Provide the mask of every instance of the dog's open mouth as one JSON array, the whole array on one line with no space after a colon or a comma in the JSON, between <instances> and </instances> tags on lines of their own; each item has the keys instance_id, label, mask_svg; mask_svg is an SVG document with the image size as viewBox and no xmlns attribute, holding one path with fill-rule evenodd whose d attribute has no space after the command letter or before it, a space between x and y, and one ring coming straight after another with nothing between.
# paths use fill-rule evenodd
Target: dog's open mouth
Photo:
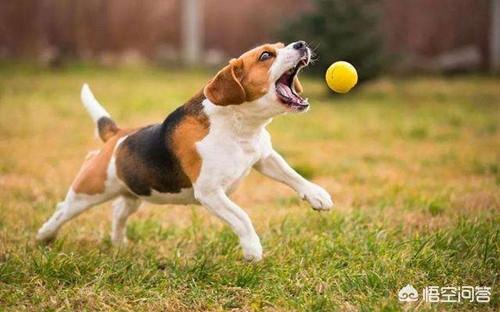
<instances>
[{"instance_id":1,"label":"dog's open mouth","mask_svg":"<svg viewBox=\"0 0 500 312\"><path fill-rule=\"evenodd\" d=\"M308 101L300 96L294 88L294 80L300 69L308 64L308 57L306 56L300 60L296 66L290 69L283 74L276 82L276 91L278 99L284 104L291 109L299 111L303 111L309 107Z\"/></svg>"}]
</instances>

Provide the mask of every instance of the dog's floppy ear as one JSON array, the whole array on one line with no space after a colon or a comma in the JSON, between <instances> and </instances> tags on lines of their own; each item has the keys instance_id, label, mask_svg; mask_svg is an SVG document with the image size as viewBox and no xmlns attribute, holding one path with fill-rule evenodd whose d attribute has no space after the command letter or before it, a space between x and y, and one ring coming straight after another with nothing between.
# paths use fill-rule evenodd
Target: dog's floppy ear
<instances>
[{"instance_id":1,"label":"dog's floppy ear","mask_svg":"<svg viewBox=\"0 0 500 312\"><path fill-rule=\"evenodd\" d=\"M243 64L241 59L232 59L229 64L222 69L217 74L207 85L204 90L205 95L213 104L224 106L234 104L240 104L246 101L246 94L244 89L240 82L240 78Z\"/></svg>"},{"instance_id":2,"label":"dog's floppy ear","mask_svg":"<svg viewBox=\"0 0 500 312\"><path fill-rule=\"evenodd\" d=\"M293 84L294 90L295 90L297 94L301 94L303 91L303 89L302 85L299 80L297 76L295 76L294 79Z\"/></svg>"}]
</instances>

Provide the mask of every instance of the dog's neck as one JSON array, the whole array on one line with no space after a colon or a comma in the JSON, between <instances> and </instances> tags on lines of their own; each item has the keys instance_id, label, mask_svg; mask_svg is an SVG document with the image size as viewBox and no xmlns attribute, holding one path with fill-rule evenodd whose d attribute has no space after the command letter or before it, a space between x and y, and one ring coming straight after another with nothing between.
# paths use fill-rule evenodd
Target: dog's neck
<instances>
[{"instance_id":1,"label":"dog's neck","mask_svg":"<svg viewBox=\"0 0 500 312\"><path fill-rule=\"evenodd\" d=\"M237 105L219 106L214 104L206 98L203 102L204 111L212 121L220 120L224 123L224 127L230 128L231 132L242 138L250 138L259 135L262 131L272 120L272 118L277 114L269 111L263 103L249 102Z\"/></svg>"}]
</instances>

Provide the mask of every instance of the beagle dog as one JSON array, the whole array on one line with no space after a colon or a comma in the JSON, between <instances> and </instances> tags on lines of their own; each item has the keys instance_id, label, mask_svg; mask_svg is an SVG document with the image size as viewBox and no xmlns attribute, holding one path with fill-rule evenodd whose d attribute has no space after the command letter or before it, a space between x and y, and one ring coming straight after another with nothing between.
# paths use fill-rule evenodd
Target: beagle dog
<instances>
[{"instance_id":1,"label":"beagle dog","mask_svg":"<svg viewBox=\"0 0 500 312\"><path fill-rule=\"evenodd\" d=\"M137 210L142 201L158 204L201 204L231 227L239 238L245 260L259 261L262 257L262 247L248 214L228 197L252 168L271 178L290 186L316 210L329 210L333 205L330 195L321 187L306 180L290 167L286 162L272 147L270 135L266 127L275 116L287 113L304 112L310 107L308 101L300 96L302 87L297 77L298 72L310 63L311 51L302 40L285 46L281 43L263 45L253 49L232 60L210 80L201 91L173 112L161 123L135 129L123 129L118 127L107 112L97 101L86 84L82 87L81 96L82 102L96 124L98 134L104 143L100 150L89 153L63 201L58 204L54 213L38 231L37 241L48 242L54 239L61 226L81 213L95 205L114 199L111 237L113 244L119 245L126 242L126 222L128 217Z\"/></svg>"}]
</instances>

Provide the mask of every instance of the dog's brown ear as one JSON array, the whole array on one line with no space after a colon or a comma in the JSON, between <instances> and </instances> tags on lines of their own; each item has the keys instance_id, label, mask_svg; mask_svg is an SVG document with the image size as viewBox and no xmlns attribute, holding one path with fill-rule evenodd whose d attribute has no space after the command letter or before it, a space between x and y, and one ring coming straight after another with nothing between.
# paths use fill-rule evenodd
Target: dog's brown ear
<instances>
[{"instance_id":1,"label":"dog's brown ear","mask_svg":"<svg viewBox=\"0 0 500 312\"><path fill-rule=\"evenodd\" d=\"M294 90L295 90L297 94L301 94L303 91L303 89L302 85L299 80L297 76L295 76L294 79L293 84Z\"/></svg>"},{"instance_id":2,"label":"dog's brown ear","mask_svg":"<svg viewBox=\"0 0 500 312\"><path fill-rule=\"evenodd\" d=\"M205 96L214 104L223 106L235 104L240 104L245 102L246 94L244 89L240 82L239 77L241 76L242 66L243 64L241 59L232 59L228 65L218 72L216 76L208 83L204 90Z\"/></svg>"}]
</instances>

